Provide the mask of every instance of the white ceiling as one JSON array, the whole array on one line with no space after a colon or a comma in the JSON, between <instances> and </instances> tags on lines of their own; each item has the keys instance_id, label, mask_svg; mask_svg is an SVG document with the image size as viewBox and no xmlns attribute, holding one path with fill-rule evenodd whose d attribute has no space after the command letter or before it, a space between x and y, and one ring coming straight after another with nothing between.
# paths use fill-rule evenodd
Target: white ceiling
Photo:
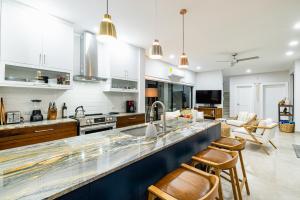
<instances>
[{"instance_id":1,"label":"white ceiling","mask_svg":"<svg viewBox=\"0 0 300 200\"><path fill-rule=\"evenodd\" d=\"M291 48L287 44L292 40L300 40L300 30L293 30L294 24L300 20L300 0L158 0L158 19L157 24L158 36L164 51L164 60L173 64L177 64L181 49L181 17L179 13L180 8L188 8L186 19L186 51L190 60L191 69L196 71L196 66L201 66L201 71L224 69L224 75L233 75L244 74L247 69L251 69L253 73L272 71L283 71L292 66L294 60L300 58L300 47ZM154 38L154 0L110 0L110 13L116 26L119 39L147 49L151 44ZM20 0L20 1L42 9L52 14L73 22L76 26L77 31L87 30L94 31L100 21L105 11L105 0ZM241 52L239 58L258 55L262 59L240 63L231 69L228 63L217 63L216 60L228 60L232 52ZM288 58L284 53L292 48L296 53ZM170 53L177 56L173 59L169 58Z\"/></svg>"}]
</instances>

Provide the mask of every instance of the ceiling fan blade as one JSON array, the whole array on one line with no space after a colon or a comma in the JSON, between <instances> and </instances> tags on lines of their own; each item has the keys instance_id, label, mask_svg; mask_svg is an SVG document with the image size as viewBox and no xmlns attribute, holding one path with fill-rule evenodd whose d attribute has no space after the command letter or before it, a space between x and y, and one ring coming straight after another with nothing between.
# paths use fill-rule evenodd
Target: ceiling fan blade
<instances>
[{"instance_id":1,"label":"ceiling fan blade","mask_svg":"<svg viewBox=\"0 0 300 200\"><path fill-rule=\"evenodd\" d=\"M215 61L218 62L232 62L230 61Z\"/></svg>"},{"instance_id":2,"label":"ceiling fan blade","mask_svg":"<svg viewBox=\"0 0 300 200\"><path fill-rule=\"evenodd\" d=\"M257 59L261 58L258 56L253 56L255 57L242 58L237 60L238 62L250 60Z\"/></svg>"}]
</instances>

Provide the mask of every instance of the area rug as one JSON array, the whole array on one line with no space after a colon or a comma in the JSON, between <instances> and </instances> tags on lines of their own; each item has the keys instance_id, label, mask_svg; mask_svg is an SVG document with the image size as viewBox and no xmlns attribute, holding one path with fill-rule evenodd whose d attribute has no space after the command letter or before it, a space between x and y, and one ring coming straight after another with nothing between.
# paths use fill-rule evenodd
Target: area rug
<instances>
[{"instance_id":1,"label":"area rug","mask_svg":"<svg viewBox=\"0 0 300 200\"><path fill-rule=\"evenodd\" d=\"M293 144L293 147L295 151L297 158L300 158L300 145Z\"/></svg>"}]
</instances>

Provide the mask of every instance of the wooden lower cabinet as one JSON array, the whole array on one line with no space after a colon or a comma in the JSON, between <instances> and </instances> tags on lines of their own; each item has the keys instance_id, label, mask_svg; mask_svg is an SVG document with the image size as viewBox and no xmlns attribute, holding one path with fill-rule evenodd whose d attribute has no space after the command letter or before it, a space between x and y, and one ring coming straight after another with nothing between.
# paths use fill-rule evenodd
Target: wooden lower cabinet
<instances>
[{"instance_id":1,"label":"wooden lower cabinet","mask_svg":"<svg viewBox=\"0 0 300 200\"><path fill-rule=\"evenodd\" d=\"M135 114L137 115L132 114L134 115L123 116L117 117L117 128L119 128L135 125L141 124L145 123L145 114Z\"/></svg>"},{"instance_id":2,"label":"wooden lower cabinet","mask_svg":"<svg viewBox=\"0 0 300 200\"><path fill-rule=\"evenodd\" d=\"M0 150L2 150L17 147L34 144L56 140L70 137L77 136L77 123L75 122L69 122L65 123L62 123L50 125L37 126L31 127L11 129L5 130L1 130L0 133Z\"/></svg>"},{"instance_id":3,"label":"wooden lower cabinet","mask_svg":"<svg viewBox=\"0 0 300 200\"><path fill-rule=\"evenodd\" d=\"M223 116L223 110L222 108L218 108L204 107L197 107L199 108L194 108L196 109L200 112L203 112L204 114L204 118L207 119L212 119L214 120L218 118L222 118Z\"/></svg>"}]
</instances>

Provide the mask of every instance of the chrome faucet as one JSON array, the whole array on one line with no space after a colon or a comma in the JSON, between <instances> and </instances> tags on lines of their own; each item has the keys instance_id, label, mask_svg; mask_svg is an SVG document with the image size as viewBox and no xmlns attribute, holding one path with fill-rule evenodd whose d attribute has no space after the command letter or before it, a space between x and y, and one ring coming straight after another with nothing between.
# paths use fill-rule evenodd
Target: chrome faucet
<instances>
[{"instance_id":1,"label":"chrome faucet","mask_svg":"<svg viewBox=\"0 0 300 200\"><path fill-rule=\"evenodd\" d=\"M83 107L84 106L78 106L75 110L75 118L76 120L78 116L78 112L81 111L82 115L81 117L85 117L85 111Z\"/></svg>"},{"instance_id":2,"label":"chrome faucet","mask_svg":"<svg viewBox=\"0 0 300 200\"><path fill-rule=\"evenodd\" d=\"M163 120L162 118L163 124L162 123L163 127L163 133L166 133L166 109L164 103L160 101L156 101L152 104L150 114L150 123L152 123L154 118L154 108L156 104L160 104L162 106L163 112Z\"/></svg>"}]
</instances>

